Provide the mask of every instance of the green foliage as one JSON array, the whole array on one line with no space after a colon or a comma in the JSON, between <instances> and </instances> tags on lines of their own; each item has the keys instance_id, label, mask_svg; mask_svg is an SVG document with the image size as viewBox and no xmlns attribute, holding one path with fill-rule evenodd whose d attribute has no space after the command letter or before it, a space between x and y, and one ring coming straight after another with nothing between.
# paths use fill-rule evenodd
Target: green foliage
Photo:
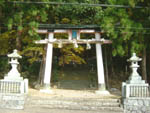
<instances>
[{"instance_id":1,"label":"green foliage","mask_svg":"<svg viewBox=\"0 0 150 113\"><path fill-rule=\"evenodd\" d=\"M60 51L61 55L59 59L59 65L63 65L62 66L65 64L75 63L79 64L86 63L85 61L80 55L83 53L84 49L82 46L80 46L77 48L75 48L71 45L67 45L63 47Z\"/></svg>"},{"instance_id":2,"label":"green foliage","mask_svg":"<svg viewBox=\"0 0 150 113\"><path fill-rule=\"evenodd\" d=\"M28 47L24 49L21 53L23 55L27 57L28 57L29 64L30 62L31 64L37 61L40 61L42 56L45 52L43 49L44 48L39 47L35 45L35 46Z\"/></svg>"},{"instance_id":3,"label":"green foliage","mask_svg":"<svg viewBox=\"0 0 150 113\"><path fill-rule=\"evenodd\" d=\"M0 46L1 44L0 49L0 55L5 55L9 53L11 49L12 50L14 47L15 49L14 42L14 41L16 37L15 34L16 36L16 31L12 30L13 31L9 31L2 34L0 34Z\"/></svg>"},{"instance_id":4,"label":"green foliage","mask_svg":"<svg viewBox=\"0 0 150 113\"><path fill-rule=\"evenodd\" d=\"M114 56L118 55L125 56L123 55L128 55L129 52L141 52L144 46L147 41L145 43L145 33L149 31L142 28L147 27L147 25L149 25L146 14L147 14L147 11L145 9L127 8L129 9L121 8L109 7L105 9L104 10L104 16L105 17L101 18L101 22L100 24L105 32L105 35L110 38L113 42L112 47L113 45L113 50L112 52ZM131 0L125 0L127 1L119 0L109 0L105 3L113 4L126 5L130 5L131 7L135 7L136 5L143 4L143 2L147 2L145 1L137 0L139 1Z\"/></svg>"},{"instance_id":5,"label":"green foliage","mask_svg":"<svg viewBox=\"0 0 150 113\"><path fill-rule=\"evenodd\" d=\"M0 78L4 77L6 73L7 73L9 68L8 59L5 57L0 57L0 70L1 74L0 72Z\"/></svg>"},{"instance_id":6,"label":"green foliage","mask_svg":"<svg viewBox=\"0 0 150 113\"><path fill-rule=\"evenodd\" d=\"M36 31L38 28L39 23L58 24L72 24L76 25L83 24L96 24L100 26L102 31L104 31L103 38L109 39L113 41L112 46L112 54L115 56L119 55L122 56L127 56L131 52L136 52L140 53L145 48L150 48L149 41L149 29L142 29L145 28L150 27L150 8L144 8L138 9L134 6L145 6L150 7L150 2L147 0L39 0L46 2L50 1L59 2L82 3L96 4L95 3L118 5L127 5L132 7L130 8L104 7L94 7L75 5L64 5L34 4L7 4L4 0L0 0L0 23L1 21L0 28L1 33L0 36L0 55L5 55L8 53L12 52L12 49L16 48L18 42L16 41L19 37L20 42L18 43L21 45L19 49L22 55L26 57L26 61L30 64L34 64L36 62L40 61L43 56L45 56L45 51L43 46L35 45L34 42L36 40L43 39L43 37L38 35ZM78 64L85 63L83 56L85 49L80 45L79 48L75 48L71 45L66 45L56 53L59 57L59 65L69 64L73 62ZM60 34L55 38L68 38L64 34ZM58 46L53 46L56 48Z\"/></svg>"}]
</instances>

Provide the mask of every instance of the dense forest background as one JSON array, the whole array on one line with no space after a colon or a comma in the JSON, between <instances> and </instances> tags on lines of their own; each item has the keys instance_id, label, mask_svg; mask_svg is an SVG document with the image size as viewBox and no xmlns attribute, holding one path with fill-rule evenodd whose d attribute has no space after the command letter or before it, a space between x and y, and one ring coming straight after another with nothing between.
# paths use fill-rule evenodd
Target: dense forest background
<instances>
[{"instance_id":1,"label":"dense forest background","mask_svg":"<svg viewBox=\"0 0 150 113\"><path fill-rule=\"evenodd\" d=\"M29 78L36 78L40 84L42 81L42 75L44 66L46 46L42 45L38 45L33 42L37 40L43 39L48 36L40 35L36 33L39 24L62 24L85 25L92 25L94 24L99 25L103 33L101 38L112 40L113 43L110 45L103 45L103 53L106 81L110 80L123 81L127 79L130 73L129 64L126 60L130 57L133 52L136 52L138 56L142 58L142 62L140 64L141 68L139 70L142 78L150 82L150 70L149 72L150 64L150 37L150 0L17 0L0 0L0 77L3 78L10 68L8 61L7 54L12 52L14 48L20 51L19 52L24 58L20 60L21 64L19 69L22 73L22 76ZM75 48L71 45L65 45L60 49L54 44L53 67L53 74L55 75L54 80L61 74L63 73L63 68L68 66L68 65L73 67L84 68L88 70L96 71L96 58L95 47L93 44L91 50L86 50L86 47L80 45L79 48ZM93 35L83 35L82 38L89 38L93 37ZM67 36L59 34L54 37L63 38Z\"/></svg>"}]
</instances>

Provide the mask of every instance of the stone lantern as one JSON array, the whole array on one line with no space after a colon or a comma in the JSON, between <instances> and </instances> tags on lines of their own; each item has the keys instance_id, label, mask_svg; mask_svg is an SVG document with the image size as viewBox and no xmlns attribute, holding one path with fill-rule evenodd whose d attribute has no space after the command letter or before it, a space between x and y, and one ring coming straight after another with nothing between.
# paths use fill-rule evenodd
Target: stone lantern
<instances>
[{"instance_id":1,"label":"stone lantern","mask_svg":"<svg viewBox=\"0 0 150 113\"><path fill-rule=\"evenodd\" d=\"M142 60L142 59L136 56L136 53L133 53L131 58L130 58L126 61L130 62L131 62L131 63L130 67L132 71L130 76L128 80L127 81L122 83L122 97L125 98L145 97L148 95L148 88L149 86L147 82L146 84L145 80L142 80L142 78L137 71L137 70L139 67L138 62Z\"/></svg>"},{"instance_id":2,"label":"stone lantern","mask_svg":"<svg viewBox=\"0 0 150 113\"><path fill-rule=\"evenodd\" d=\"M8 73L8 75L7 73L5 77L3 77L5 78L0 80L0 103L1 101L0 108L19 109L24 109L24 107L26 95L28 92L28 79L23 79L23 77L21 77L19 72L17 68L17 67L19 64L18 59L22 58L22 56L20 56L17 52L17 50L14 50L13 53L7 55L9 58L9 64L11 64L11 69Z\"/></svg>"},{"instance_id":3,"label":"stone lantern","mask_svg":"<svg viewBox=\"0 0 150 113\"><path fill-rule=\"evenodd\" d=\"M139 83L137 84L144 83L146 82L143 80L142 79L138 72L137 71L138 67L139 68L138 62L142 60L142 59L136 56L136 53L133 53L131 58L130 58L126 61L131 62L130 69L131 67L132 72L129 78L130 79L126 81L126 83L131 84L136 84Z\"/></svg>"},{"instance_id":4,"label":"stone lantern","mask_svg":"<svg viewBox=\"0 0 150 113\"><path fill-rule=\"evenodd\" d=\"M19 64L18 59L23 57L18 54L16 48L13 52L13 53L7 55L10 59L9 63L10 63L12 68L11 69L5 77L4 79L7 80L24 80L22 79L24 78L20 77L20 73L18 71L17 67Z\"/></svg>"}]
</instances>

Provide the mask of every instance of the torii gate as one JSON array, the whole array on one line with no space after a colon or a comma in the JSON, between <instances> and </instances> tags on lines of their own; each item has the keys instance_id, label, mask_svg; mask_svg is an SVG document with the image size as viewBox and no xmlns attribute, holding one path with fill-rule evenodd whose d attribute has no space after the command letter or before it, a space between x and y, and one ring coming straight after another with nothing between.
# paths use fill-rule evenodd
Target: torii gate
<instances>
[{"instance_id":1,"label":"torii gate","mask_svg":"<svg viewBox=\"0 0 150 113\"><path fill-rule=\"evenodd\" d=\"M59 45L57 46L61 48L63 44L74 44L74 47L78 48L78 44L87 44L87 49L90 49L90 44L96 44L96 49L97 65L98 83L98 89L96 92L100 94L109 94L109 93L106 89L104 74L103 60L102 55L102 50L101 46L102 44L106 44L113 43L109 40L101 39L101 36L100 27L95 25L74 25L68 25L56 24L58 25L50 24L40 24L39 26L39 30L36 32L43 34L48 34L48 39L37 41L34 43L41 44L47 44L46 60L45 64L44 79L44 89L41 90L41 92L50 93L52 93L51 86L50 88L51 82L50 83L51 77L52 63L53 45L53 44L57 44ZM90 33L95 34L95 38L93 39L80 39L80 34L83 33ZM58 39L54 38L54 34L56 34L57 33L67 33L68 35L68 39Z\"/></svg>"}]
</instances>

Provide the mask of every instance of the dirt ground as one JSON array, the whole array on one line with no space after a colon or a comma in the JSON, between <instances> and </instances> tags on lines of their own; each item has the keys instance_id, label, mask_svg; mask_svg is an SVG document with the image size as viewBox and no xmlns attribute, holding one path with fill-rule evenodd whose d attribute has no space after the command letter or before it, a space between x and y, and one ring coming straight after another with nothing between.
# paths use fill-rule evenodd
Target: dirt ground
<instances>
[{"instance_id":1,"label":"dirt ground","mask_svg":"<svg viewBox=\"0 0 150 113\"><path fill-rule=\"evenodd\" d=\"M58 97L59 99L59 97L64 98L62 97L67 98L90 98L88 99L92 98L90 99L94 98L92 99L97 98L102 99L106 99L110 98L111 99L116 98L120 98L120 91L116 90L117 91L111 91L109 95L100 95L95 93L95 90L75 90L59 89L52 89L52 94L49 94L43 93L38 90L30 88L29 91L28 97L29 96L34 98L39 97L54 98Z\"/></svg>"},{"instance_id":2,"label":"dirt ground","mask_svg":"<svg viewBox=\"0 0 150 113\"><path fill-rule=\"evenodd\" d=\"M0 113L110 113L110 112L113 113L111 111L109 112L93 111L89 111L77 110L72 110L58 109L54 109L42 108L38 108L34 109L30 108L31 109L17 110L4 109L0 109Z\"/></svg>"}]
</instances>

